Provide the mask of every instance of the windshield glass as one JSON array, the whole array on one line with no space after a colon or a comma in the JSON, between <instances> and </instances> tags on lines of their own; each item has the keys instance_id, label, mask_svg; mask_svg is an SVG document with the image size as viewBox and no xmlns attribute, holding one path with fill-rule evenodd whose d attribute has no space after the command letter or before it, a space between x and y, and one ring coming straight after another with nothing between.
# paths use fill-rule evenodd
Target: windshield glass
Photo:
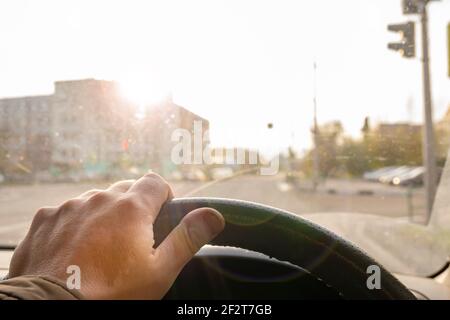
<instances>
[{"instance_id":1,"label":"windshield glass","mask_svg":"<svg viewBox=\"0 0 450 320\"><path fill-rule=\"evenodd\" d=\"M137 178L149 171L157 172L170 182L176 197L206 196L248 200L284 209L307 218L335 232L357 245L393 272L428 275L442 267L450 254L450 174L446 164L450 138L450 75L447 45L450 1L430 2L425 8L404 8L401 0L231 1L206 0L190 1L49 1L8 0L0 3L0 213L0 245L14 246L24 237L37 208L57 205L90 189L108 187L113 181Z\"/></svg>"}]
</instances>

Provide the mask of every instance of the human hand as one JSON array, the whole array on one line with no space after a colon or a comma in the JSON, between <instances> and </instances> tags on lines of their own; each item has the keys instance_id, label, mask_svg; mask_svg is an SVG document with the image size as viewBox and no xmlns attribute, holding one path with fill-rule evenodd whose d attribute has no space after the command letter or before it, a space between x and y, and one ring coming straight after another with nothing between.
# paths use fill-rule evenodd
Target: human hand
<instances>
[{"instance_id":1,"label":"human hand","mask_svg":"<svg viewBox=\"0 0 450 320\"><path fill-rule=\"evenodd\" d=\"M9 278L24 275L49 276L65 282L69 276L66 272L69 266L78 266L81 273L80 292L86 299L160 299L165 295L184 266L202 246L210 241L223 230L225 223L221 214L212 208L202 208L191 211L155 250L154 245L153 224L163 204L173 197L170 187L165 180L155 174L148 174L136 181L122 181L114 184L106 190L92 190L66 202L58 207L41 208L36 214L27 235L14 252L9 271Z\"/></svg>"}]
</instances>

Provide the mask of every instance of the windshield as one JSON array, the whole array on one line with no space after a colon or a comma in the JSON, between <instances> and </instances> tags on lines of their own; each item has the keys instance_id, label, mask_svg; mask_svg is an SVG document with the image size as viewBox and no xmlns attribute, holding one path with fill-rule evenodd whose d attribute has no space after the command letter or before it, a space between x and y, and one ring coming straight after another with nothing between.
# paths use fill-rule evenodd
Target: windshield
<instances>
[{"instance_id":1,"label":"windshield","mask_svg":"<svg viewBox=\"0 0 450 320\"><path fill-rule=\"evenodd\" d=\"M442 267L450 254L450 173L446 163L450 139L450 71L447 42L450 17L450 1L431 2L425 7L406 6L408 0L225 1L48 1L7 0L0 5L0 245L15 246L25 235L35 212L42 206L55 206L92 188L107 188L113 181L137 178L149 171L157 172L170 182L176 197L206 196L248 200L284 209L307 218L337 233L361 248L393 272L428 275Z\"/></svg>"}]
</instances>

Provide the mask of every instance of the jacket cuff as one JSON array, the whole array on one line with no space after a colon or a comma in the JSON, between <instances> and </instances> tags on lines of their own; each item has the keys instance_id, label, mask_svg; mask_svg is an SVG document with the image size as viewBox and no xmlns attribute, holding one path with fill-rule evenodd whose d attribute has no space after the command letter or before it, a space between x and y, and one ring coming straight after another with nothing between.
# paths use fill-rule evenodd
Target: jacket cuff
<instances>
[{"instance_id":1,"label":"jacket cuff","mask_svg":"<svg viewBox=\"0 0 450 320\"><path fill-rule=\"evenodd\" d=\"M21 276L0 281L0 299L25 300L78 300L82 299L82 296L78 290L71 290L67 288L64 282L48 276Z\"/></svg>"}]
</instances>

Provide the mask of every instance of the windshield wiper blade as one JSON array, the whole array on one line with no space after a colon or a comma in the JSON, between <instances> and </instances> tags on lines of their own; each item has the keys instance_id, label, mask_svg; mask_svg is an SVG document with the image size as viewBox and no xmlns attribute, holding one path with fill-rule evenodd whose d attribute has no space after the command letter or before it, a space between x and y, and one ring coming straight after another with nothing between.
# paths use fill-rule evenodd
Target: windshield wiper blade
<instances>
[{"instance_id":1,"label":"windshield wiper blade","mask_svg":"<svg viewBox=\"0 0 450 320\"><path fill-rule=\"evenodd\" d=\"M14 250L16 247L16 245L0 245L0 250Z\"/></svg>"}]
</instances>

